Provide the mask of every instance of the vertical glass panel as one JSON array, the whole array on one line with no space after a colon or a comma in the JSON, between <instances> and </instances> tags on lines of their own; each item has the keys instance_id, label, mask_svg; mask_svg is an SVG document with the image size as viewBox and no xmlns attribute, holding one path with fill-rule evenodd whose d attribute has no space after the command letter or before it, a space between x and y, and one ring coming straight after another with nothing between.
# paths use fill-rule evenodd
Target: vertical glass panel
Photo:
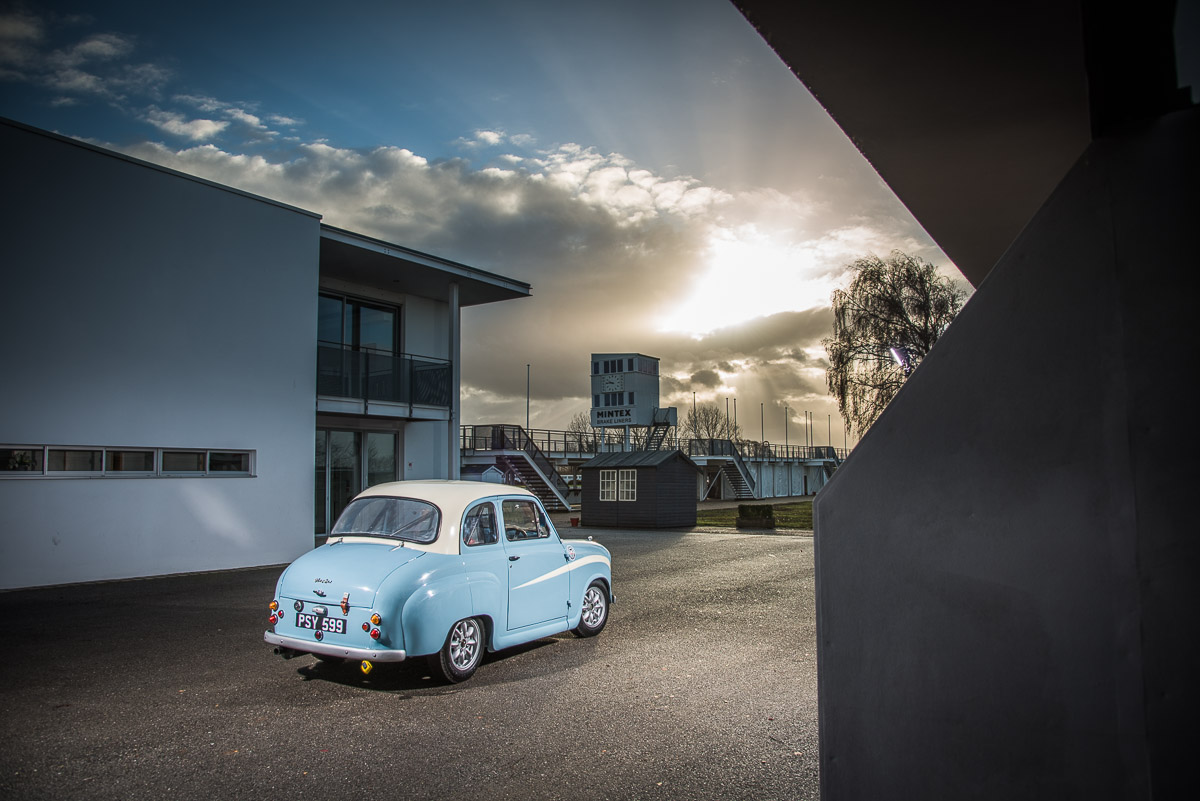
<instances>
[{"instance_id":1,"label":"vertical glass panel","mask_svg":"<svg viewBox=\"0 0 1200 801\"><path fill-rule=\"evenodd\" d=\"M6 472L13 471L24 471L41 473L43 469L43 453L41 449L4 449L0 450L0 471Z\"/></svg>"},{"instance_id":2,"label":"vertical glass panel","mask_svg":"<svg viewBox=\"0 0 1200 801\"><path fill-rule=\"evenodd\" d=\"M350 501L362 488L361 461L361 436L360 432L338 431L330 431L328 448L330 492L329 497L329 520L335 520Z\"/></svg>"},{"instance_id":3,"label":"vertical glass panel","mask_svg":"<svg viewBox=\"0 0 1200 801\"><path fill-rule=\"evenodd\" d=\"M314 483L315 493L315 534L325 534L328 530L328 523L326 515L327 483L326 444L327 431L319 428L316 432L315 446L315 479Z\"/></svg>"},{"instance_id":4,"label":"vertical glass panel","mask_svg":"<svg viewBox=\"0 0 1200 801\"><path fill-rule=\"evenodd\" d=\"M368 474L366 486L371 486L396 480L397 474L396 445L396 437L394 433L371 432L367 435L367 464Z\"/></svg>"},{"instance_id":5,"label":"vertical glass panel","mask_svg":"<svg viewBox=\"0 0 1200 801\"><path fill-rule=\"evenodd\" d=\"M359 309L359 330L358 347L388 352L393 352L395 340L395 314L393 310L378 308L362 305Z\"/></svg>"},{"instance_id":6,"label":"vertical glass panel","mask_svg":"<svg viewBox=\"0 0 1200 801\"><path fill-rule=\"evenodd\" d=\"M52 471L79 472L87 472L100 471L102 463L102 452L98 450L66 450L52 449L48 451L47 463L48 469Z\"/></svg>"},{"instance_id":7,"label":"vertical glass panel","mask_svg":"<svg viewBox=\"0 0 1200 801\"><path fill-rule=\"evenodd\" d=\"M318 341L341 345L343 341L343 328L342 317L343 303L341 298L323 295L319 297L318 316Z\"/></svg>"},{"instance_id":8,"label":"vertical glass panel","mask_svg":"<svg viewBox=\"0 0 1200 801\"><path fill-rule=\"evenodd\" d=\"M162 455L162 471L166 473L191 472L204 472L206 454L202 451L164 451Z\"/></svg>"},{"instance_id":9,"label":"vertical glass panel","mask_svg":"<svg viewBox=\"0 0 1200 801\"><path fill-rule=\"evenodd\" d=\"M154 452L149 450L108 450L105 454L105 470L109 472L154 472Z\"/></svg>"}]
</instances>

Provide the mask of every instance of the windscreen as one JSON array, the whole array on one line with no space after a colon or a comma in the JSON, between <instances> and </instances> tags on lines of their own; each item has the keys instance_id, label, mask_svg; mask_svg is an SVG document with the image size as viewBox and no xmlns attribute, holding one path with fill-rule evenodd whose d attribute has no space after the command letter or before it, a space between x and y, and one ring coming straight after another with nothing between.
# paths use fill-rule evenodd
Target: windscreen
<instances>
[{"instance_id":1,"label":"windscreen","mask_svg":"<svg viewBox=\"0 0 1200 801\"><path fill-rule=\"evenodd\" d=\"M353 500L344 510L333 528L330 536L374 536L390 538L425 544L433 542L437 538L440 515L438 508L428 502L412 499L377 496Z\"/></svg>"}]
</instances>

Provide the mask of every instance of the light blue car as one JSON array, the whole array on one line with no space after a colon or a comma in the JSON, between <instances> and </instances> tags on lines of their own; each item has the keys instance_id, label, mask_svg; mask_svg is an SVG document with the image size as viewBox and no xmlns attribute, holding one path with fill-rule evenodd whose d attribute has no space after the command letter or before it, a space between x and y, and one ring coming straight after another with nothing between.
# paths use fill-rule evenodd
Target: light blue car
<instances>
[{"instance_id":1,"label":"light blue car","mask_svg":"<svg viewBox=\"0 0 1200 801\"><path fill-rule=\"evenodd\" d=\"M561 540L537 497L522 488L472 481L407 481L376 485L359 494L342 513L325 544L301 556L286 569L278 581L264 640L286 659L308 653L324 661L357 661L365 674L376 664L428 655L435 675L452 682L465 681L476 671L483 654L572 630L580 637L596 636L605 626L612 602L611 555L606 548L589 540Z\"/></svg>"}]
</instances>

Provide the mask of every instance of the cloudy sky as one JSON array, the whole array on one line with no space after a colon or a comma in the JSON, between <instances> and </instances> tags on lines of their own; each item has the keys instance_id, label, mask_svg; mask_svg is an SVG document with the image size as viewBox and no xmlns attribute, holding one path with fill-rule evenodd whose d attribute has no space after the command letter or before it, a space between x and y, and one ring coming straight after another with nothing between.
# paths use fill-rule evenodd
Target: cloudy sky
<instances>
[{"instance_id":1,"label":"cloudy sky","mask_svg":"<svg viewBox=\"0 0 1200 801\"><path fill-rule=\"evenodd\" d=\"M854 257L898 248L930 260L967 284L824 112L727 0L609 0L605 3L359 0L333 6L307 0L170 4L135 0L0 3L0 114L321 213L326 222L532 283L533 298L466 309L463 321L463 422L525 422L526 364L531 364L531 426L558 429L587 407L589 353L635 351L662 358L662 406L733 402L746 435L759 438L759 403L765 405L765 439L783 442L785 407L791 409L788 441L801 442L804 410L817 419L816 443L842 444L841 422L825 388L823 339L830 327L829 297Z\"/></svg>"}]
</instances>

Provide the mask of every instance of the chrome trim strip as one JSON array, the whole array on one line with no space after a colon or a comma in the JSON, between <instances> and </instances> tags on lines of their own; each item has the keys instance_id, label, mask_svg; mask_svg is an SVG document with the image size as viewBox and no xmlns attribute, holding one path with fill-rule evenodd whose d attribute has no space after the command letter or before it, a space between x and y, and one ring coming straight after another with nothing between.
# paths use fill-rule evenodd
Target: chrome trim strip
<instances>
[{"instance_id":1,"label":"chrome trim strip","mask_svg":"<svg viewBox=\"0 0 1200 801\"><path fill-rule=\"evenodd\" d=\"M321 654L355 660L366 660L374 662L402 662L408 657L405 650L391 650L355 648L279 635L268 630L264 634L264 641L276 646L306 653Z\"/></svg>"}]
</instances>

